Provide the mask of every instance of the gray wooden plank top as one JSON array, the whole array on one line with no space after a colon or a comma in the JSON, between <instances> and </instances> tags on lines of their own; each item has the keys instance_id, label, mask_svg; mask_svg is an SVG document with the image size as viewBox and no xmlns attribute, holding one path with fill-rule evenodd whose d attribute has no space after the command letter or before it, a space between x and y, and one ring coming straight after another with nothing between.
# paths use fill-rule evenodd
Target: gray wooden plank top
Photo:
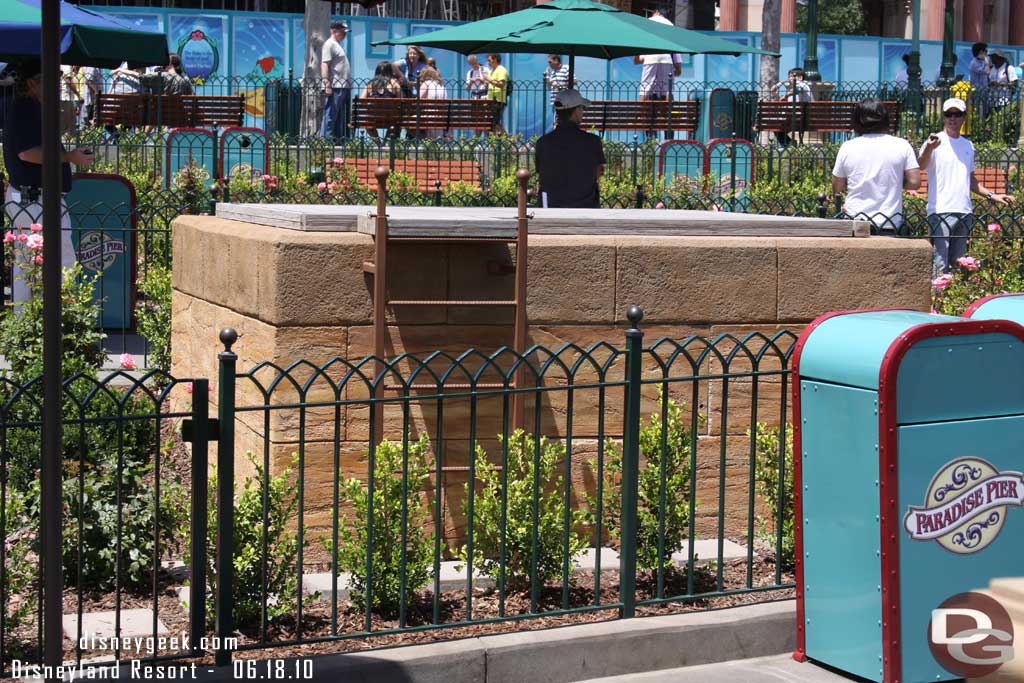
<instances>
[{"instance_id":1,"label":"gray wooden plank top","mask_svg":"<svg viewBox=\"0 0 1024 683\"><path fill-rule=\"evenodd\" d=\"M755 236L766 237L792 236L815 237L866 237L869 233L869 223L861 221L793 217L706 211L636 209L530 209L529 234L544 235ZM388 214L390 235L398 237L514 237L516 228L516 209L500 207L389 207ZM374 207L345 205L217 204L217 217L295 230L358 232L373 235L375 227Z\"/></svg>"}]
</instances>

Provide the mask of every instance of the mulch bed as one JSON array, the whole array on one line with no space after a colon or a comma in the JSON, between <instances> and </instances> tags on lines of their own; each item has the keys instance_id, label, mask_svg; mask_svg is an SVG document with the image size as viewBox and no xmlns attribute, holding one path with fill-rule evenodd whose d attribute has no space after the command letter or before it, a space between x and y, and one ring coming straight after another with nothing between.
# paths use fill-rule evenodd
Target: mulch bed
<instances>
[{"instance_id":1,"label":"mulch bed","mask_svg":"<svg viewBox=\"0 0 1024 683\"><path fill-rule=\"evenodd\" d=\"M301 657L329 653L358 651L468 638L503 633L534 630L617 619L619 611L614 607L564 614L547 614L564 608L561 585L547 585L538 593L537 616L486 623L477 623L426 630L355 637L346 639L276 646L272 643L297 639L297 626L294 616L285 617L270 627L264 648L234 652L236 659L261 659L271 657ZM700 568L695 574L695 596L684 600L637 607L637 616L650 616L699 611L794 598L793 588L772 589L759 592L702 598L699 594L717 590L716 577L713 568ZM330 603L309 604L303 608L302 639L315 639L363 632L366 616L347 601L338 604L337 631L332 630ZM178 602L176 585L164 575L158 593L159 617L174 638L188 633L188 611ZM472 620L477 621L499 617L499 596L496 589L474 589L472 603ZM464 591L444 591L440 598L440 623L454 623L466 620L466 599ZM594 572L577 572L575 584L569 591L569 609L594 605ZM424 589L409 607L406 627L427 626L433 622L433 593ZM723 590L746 588L747 566L745 559L723 563ZM775 586L775 566L770 555L755 555L752 586ZM529 593L516 592L505 595L504 616L530 615L531 602ZM618 571L601 571L600 604L606 605L618 602ZM672 572L665 575L663 596L685 595L687 586L686 572ZM84 594L83 607L85 612L112 610L115 606L114 595ZM237 634L241 648L260 643L259 623L241 624ZM638 575L638 601L656 598L656 576ZM140 607L152 609L152 597L122 594L121 609ZM372 615L372 631L384 631L401 627L397 619ZM79 599L74 589L65 592L65 613L76 613ZM110 650L81 650L82 659L112 656ZM76 643L65 637L65 660L76 658ZM146 651L122 653L122 659L144 658L152 654ZM783 572L783 583L794 582L792 572ZM211 656L194 661L212 663ZM173 654L165 650L157 654Z\"/></svg>"}]
</instances>

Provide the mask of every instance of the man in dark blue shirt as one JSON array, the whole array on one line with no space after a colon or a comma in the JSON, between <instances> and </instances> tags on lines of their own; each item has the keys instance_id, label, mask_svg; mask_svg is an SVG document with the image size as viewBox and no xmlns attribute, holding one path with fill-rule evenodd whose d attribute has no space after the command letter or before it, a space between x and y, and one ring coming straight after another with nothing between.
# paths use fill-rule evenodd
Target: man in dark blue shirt
<instances>
[{"instance_id":1,"label":"man in dark blue shirt","mask_svg":"<svg viewBox=\"0 0 1024 683\"><path fill-rule=\"evenodd\" d=\"M555 93L554 104L557 120L556 128L540 138L536 144L535 158L543 207L558 208L600 208L598 180L604 173L605 161L601 139L596 135L584 131L579 127L585 107L592 104L574 89L568 88Z\"/></svg>"},{"instance_id":2,"label":"man in dark blue shirt","mask_svg":"<svg viewBox=\"0 0 1024 683\"><path fill-rule=\"evenodd\" d=\"M8 181L5 193L5 210L14 228L26 228L42 220L42 145L41 70L39 61L25 61L16 66L17 76L13 95L3 99L3 152ZM82 168L91 164L93 157L90 151L80 148L65 152L62 145L62 190L70 191L72 180L70 163ZM75 256L71 241L67 208L62 199L62 238L61 242L62 266L66 267L74 264ZM14 266L13 301L25 301L30 294L23 279L18 263L34 256L22 249L16 256Z\"/></svg>"}]
</instances>

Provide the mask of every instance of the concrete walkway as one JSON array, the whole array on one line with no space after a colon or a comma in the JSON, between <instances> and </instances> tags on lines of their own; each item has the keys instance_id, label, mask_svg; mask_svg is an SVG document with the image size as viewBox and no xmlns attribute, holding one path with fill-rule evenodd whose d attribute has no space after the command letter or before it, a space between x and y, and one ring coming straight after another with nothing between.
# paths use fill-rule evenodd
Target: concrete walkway
<instances>
[{"instance_id":1,"label":"concrete walkway","mask_svg":"<svg viewBox=\"0 0 1024 683\"><path fill-rule=\"evenodd\" d=\"M798 663L788 654L724 662L711 664L592 679L581 683L784 683L845 683L862 680L858 678L848 678L809 662Z\"/></svg>"}]
</instances>

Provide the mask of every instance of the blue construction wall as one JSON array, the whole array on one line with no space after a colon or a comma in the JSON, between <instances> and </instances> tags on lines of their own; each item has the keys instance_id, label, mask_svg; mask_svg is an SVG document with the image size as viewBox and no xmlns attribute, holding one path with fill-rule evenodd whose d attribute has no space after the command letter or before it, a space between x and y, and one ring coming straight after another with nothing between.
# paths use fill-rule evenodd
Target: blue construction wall
<instances>
[{"instance_id":1,"label":"blue construction wall","mask_svg":"<svg viewBox=\"0 0 1024 683\"><path fill-rule=\"evenodd\" d=\"M301 14L241 12L202 12L183 10L95 7L97 11L105 12L143 30L167 31L170 50L180 53L190 76L213 80L210 85L225 77L250 77L254 86L262 78L288 78L291 69L296 79L301 76L304 39ZM823 80L862 82L893 81L903 64L900 57L910 49L910 41L890 38L820 35L817 52ZM405 53L401 47L374 47L372 41L429 33L451 23L403 18L344 17L351 27L345 47L356 79L369 79L378 61L399 59ZM676 83L685 90L703 90L718 85L744 90L759 80L759 60L750 55L736 56L684 56L682 77ZM542 122L535 120L536 96L527 97L531 82L538 89L547 56L518 54L503 58L517 84L508 115L512 130L528 135L544 130ZM635 99L641 68L629 58L607 61L580 57L576 63L576 80L586 83L588 92L597 96L604 83L606 98ZM802 34L784 34L781 39L781 73L802 63L806 45ZM442 50L430 50L444 78L460 81L466 69L464 56ZM941 59L941 42L922 41L923 81L935 80ZM262 91L253 87L247 100L248 125L260 125L263 113ZM740 44L759 46L760 33L736 32L719 34ZM957 43L957 72L964 75L971 57L969 43ZM991 46L1003 50L1012 65L1024 58L1024 47ZM459 96L461 84L450 88L451 96ZM244 93L243 83L234 88Z\"/></svg>"}]
</instances>

